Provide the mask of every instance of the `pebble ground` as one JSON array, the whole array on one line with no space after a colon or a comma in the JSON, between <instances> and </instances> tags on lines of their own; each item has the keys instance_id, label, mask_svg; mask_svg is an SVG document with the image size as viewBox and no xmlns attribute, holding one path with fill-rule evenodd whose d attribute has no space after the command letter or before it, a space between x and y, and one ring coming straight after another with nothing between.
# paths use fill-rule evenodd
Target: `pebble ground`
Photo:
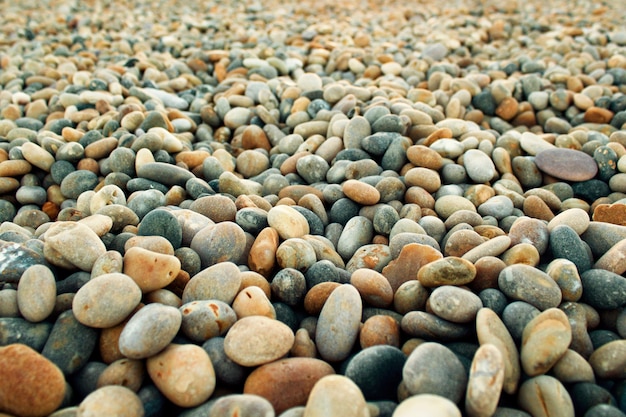
<instances>
[{"instance_id":1,"label":"pebble ground","mask_svg":"<svg viewBox=\"0 0 626 417\"><path fill-rule=\"evenodd\" d=\"M4 416L93 416L474 417L625 417L626 404L626 8L617 1L319 1L34 1L2 2L0 24L0 413Z\"/></svg>"}]
</instances>

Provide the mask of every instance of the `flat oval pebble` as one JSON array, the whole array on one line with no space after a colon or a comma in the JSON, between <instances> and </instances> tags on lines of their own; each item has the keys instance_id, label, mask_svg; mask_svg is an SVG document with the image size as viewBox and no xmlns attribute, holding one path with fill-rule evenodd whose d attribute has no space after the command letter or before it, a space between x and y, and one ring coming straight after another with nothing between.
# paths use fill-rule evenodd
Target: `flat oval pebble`
<instances>
[{"instance_id":1,"label":"flat oval pebble","mask_svg":"<svg viewBox=\"0 0 626 417\"><path fill-rule=\"evenodd\" d=\"M140 417L144 416L144 406L139 396L126 387L114 385L110 385L95 390L82 400L76 411L76 416L86 417L89 416L102 415L132 417Z\"/></svg>"},{"instance_id":2,"label":"flat oval pebble","mask_svg":"<svg viewBox=\"0 0 626 417\"><path fill-rule=\"evenodd\" d=\"M120 273L110 273L93 278L78 290L72 301L72 309L77 320L85 325L96 328L105 328L112 327L120 323L139 305L142 295L141 289L130 276Z\"/></svg>"},{"instance_id":3,"label":"flat oval pebble","mask_svg":"<svg viewBox=\"0 0 626 417\"><path fill-rule=\"evenodd\" d=\"M190 244L190 248L196 251L200 257L202 262L202 266L206 268L221 262L237 262L244 252L247 244L245 233L236 223L227 221L213 225L209 225L197 232Z\"/></svg>"},{"instance_id":4,"label":"flat oval pebble","mask_svg":"<svg viewBox=\"0 0 626 417\"><path fill-rule=\"evenodd\" d=\"M212 395L216 385L216 378L211 360L206 351L199 346L191 344L170 344L161 352L148 358L146 362L148 374L161 393L176 405L184 407L193 407L203 403Z\"/></svg>"},{"instance_id":5,"label":"flat oval pebble","mask_svg":"<svg viewBox=\"0 0 626 417\"><path fill-rule=\"evenodd\" d=\"M593 369L595 374L600 378L615 379L624 378L626 373L626 340L616 340L603 345L594 351L589 360L589 362Z\"/></svg>"},{"instance_id":6,"label":"flat oval pebble","mask_svg":"<svg viewBox=\"0 0 626 417\"><path fill-rule=\"evenodd\" d=\"M23 344L11 344L0 348L0 365L5 375L0 382L0 410L14 415L38 417L46 416L57 410L61 405L65 397L66 391L66 383L64 375L58 367L52 362L33 349Z\"/></svg>"},{"instance_id":7,"label":"flat oval pebble","mask_svg":"<svg viewBox=\"0 0 626 417\"><path fill-rule=\"evenodd\" d=\"M280 205L272 208L268 213L267 220L269 225L275 229L281 238L286 239L298 237L301 237L309 233L309 225L304 216L296 210L291 207L284 205Z\"/></svg>"},{"instance_id":8,"label":"flat oval pebble","mask_svg":"<svg viewBox=\"0 0 626 417\"><path fill-rule=\"evenodd\" d=\"M313 358L287 358L263 365L254 370L246 379L244 386L244 393L258 395L268 400L272 405L276 413L281 413L286 410L298 406L304 406L314 385L323 377L335 373L332 367L327 363L321 360Z\"/></svg>"},{"instance_id":9,"label":"flat oval pebble","mask_svg":"<svg viewBox=\"0 0 626 417\"><path fill-rule=\"evenodd\" d=\"M571 397L565 388L556 378L546 375L541 375L527 380L520 386L518 398L521 407L533 415L539 417L575 417L574 408Z\"/></svg>"},{"instance_id":10,"label":"flat oval pebble","mask_svg":"<svg viewBox=\"0 0 626 417\"><path fill-rule=\"evenodd\" d=\"M47 267L43 265L34 265L25 270L18 284L16 296L19 313L26 319L32 322L39 322L45 320L53 312L56 301L56 294L57 290L55 278L51 270Z\"/></svg>"},{"instance_id":11,"label":"flat oval pebble","mask_svg":"<svg viewBox=\"0 0 626 417\"><path fill-rule=\"evenodd\" d=\"M553 279L545 273L528 265L522 264L515 264L507 267L500 272L498 280L498 285L502 292L514 299L525 301L541 310L545 310L559 305L562 299L561 290Z\"/></svg>"},{"instance_id":12,"label":"flat oval pebble","mask_svg":"<svg viewBox=\"0 0 626 417\"><path fill-rule=\"evenodd\" d=\"M471 262L459 257L448 256L444 258L428 263L418 270L417 277L418 281L425 287L435 287L445 285L464 285L469 283L476 277L476 269Z\"/></svg>"},{"instance_id":13,"label":"flat oval pebble","mask_svg":"<svg viewBox=\"0 0 626 417\"><path fill-rule=\"evenodd\" d=\"M594 159L590 156L583 152L571 149L563 148L553 148L541 151L535 157L535 163L540 170L556 178L568 181L584 181L594 178L598 170L598 167Z\"/></svg>"},{"instance_id":14,"label":"flat oval pebble","mask_svg":"<svg viewBox=\"0 0 626 417\"><path fill-rule=\"evenodd\" d=\"M461 417L461 412L454 402L442 396L433 394L419 394L411 396L400 403L393 413L393 417Z\"/></svg>"},{"instance_id":15,"label":"flat oval pebble","mask_svg":"<svg viewBox=\"0 0 626 417\"><path fill-rule=\"evenodd\" d=\"M175 307L152 303L141 308L125 325L119 337L119 348L121 353L125 356L132 359L142 359L151 357L162 350L169 345L179 331L182 320L182 316L179 310Z\"/></svg>"},{"instance_id":16,"label":"flat oval pebble","mask_svg":"<svg viewBox=\"0 0 626 417\"><path fill-rule=\"evenodd\" d=\"M436 315L451 322L462 323L470 322L474 320L478 311L483 307L482 302L479 297L470 291L454 286L444 285L434 289L430 295L429 300L429 306Z\"/></svg>"},{"instance_id":17,"label":"flat oval pebble","mask_svg":"<svg viewBox=\"0 0 626 417\"><path fill-rule=\"evenodd\" d=\"M263 316L249 316L241 319L236 322L226 334L224 348L226 353L230 359L239 364L247 367L261 365L272 362L286 355L293 345L294 339L294 333L288 326L279 321Z\"/></svg>"},{"instance_id":18,"label":"flat oval pebble","mask_svg":"<svg viewBox=\"0 0 626 417\"><path fill-rule=\"evenodd\" d=\"M258 415L269 416L274 416L275 414L271 403L266 399L257 395L251 394L231 394L216 399L212 405L209 412L208 417L253 417Z\"/></svg>"},{"instance_id":19,"label":"flat oval pebble","mask_svg":"<svg viewBox=\"0 0 626 417\"><path fill-rule=\"evenodd\" d=\"M527 324L522 335L521 356L521 362L525 373L531 377L547 373L558 360L564 355L572 340L572 333L570 325L566 315L560 310L556 308L551 308L542 312Z\"/></svg>"},{"instance_id":20,"label":"flat oval pebble","mask_svg":"<svg viewBox=\"0 0 626 417\"><path fill-rule=\"evenodd\" d=\"M318 380L311 391L304 410L303 417L323 417L331 415L339 415L347 417L366 417L370 414L364 397L357 385L348 378L342 375L329 375Z\"/></svg>"},{"instance_id":21,"label":"flat oval pebble","mask_svg":"<svg viewBox=\"0 0 626 417\"><path fill-rule=\"evenodd\" d=\"M424 394L432 394L439 395L450 400L455 404L459 402L465 393L467 381L467 375L461 362L450 349L441 344L433 342L426 342L421 344L411 352L403 368L403 381L411 395Z\"/></svg>"},{"instance_id":22,"label":"flat oval pebble","mask_svg":"<svg viewBox=\"0 0 626 417\"><path fill-rule=\"evenodd\" d=\"M341 285L332 291L321 310L316 329L315 338L319 353L322 358L328 361L334 362L342 360L348 356L356 341L361 320L362 308L362 303L361 298L356 288L351 285Z\"/></svg>"},{"instance_id":23,"label":"flat oval pebble","mask_svg":"<svg viewBox=\"0 0 626 417\"><path fill-rule=\"evenodd\" d=\"M500 351L496 346L489 344L482 344L475 353L470 369L465 400L465 408L469 416L476 416L493 415L497 407L501 392L504 380L504 360Z\"/></svg>"},{"instance_id":24,"label":"flat oval pebble","mask_svg":"<svg viewBox=\"0 0 626 417\"><path fill-rule=\"evenodd\" d=\"M230 305L238 293L242 283L242 279L239 270L235 264L231 262L222 262L203 269L191 278L185 287L182 296L183 303L186 303L197 300L218 300Z\"/></svg>"},{"instance_id":25,"label":"flat oval pebble","mask_svg":"<svg viewBox=\"0 0 626 417\"><path fill-rule=\"evenodd\" d=\"M88 227L80 223L74 222L56 222L45 232L44 255L49 262L60 267L69 269L78 268L84 271L90 271L97 258L106 252L106 247L97 234Z\"/></svg>"}]
</instances>

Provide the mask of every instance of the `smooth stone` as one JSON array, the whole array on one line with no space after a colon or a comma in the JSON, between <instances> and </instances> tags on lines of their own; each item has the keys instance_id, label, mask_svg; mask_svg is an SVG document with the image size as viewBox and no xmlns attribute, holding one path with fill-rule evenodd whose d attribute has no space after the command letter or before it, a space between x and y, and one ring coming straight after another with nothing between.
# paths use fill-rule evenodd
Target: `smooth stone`
<instances>
[{"instance_id":1,"label":"smooth stone","mask_svg":"<svg viewBox=\"0 0 626 417\"><path fill-rule=\"evenodd\" d=\"M264 316L249 316L238 320L231 328L226 335L224 343L224 348L228 357L236 363L243 366L257 366L272 362L286 355L293 345L294 339L294 333L288 326L277 320L274 320Z\"/></svg>"},{"instance_id":2,"label":"smooth stone","mask_svg":"<svg viewBox=\"0 0 626 417\"><path fill-rule=\"evenodd\" d=\"M626 253L626 241L622 241L616 244L597 260L593 267L595 269L602 269L621 275L626 271L626 256L623 255Z\"/></svg>"},{"instance_id":3,"label":"smooth stone","mask_svg":"<svg viewBox=\"0 0 626 417\"><path fill-rule=\"evenodd\" d=\"M216 385L216 377L211 360L208 354L202 347L191 344L170 344L161 352L147 359L146 364L148 374L161 393L174 404L183 407L193 407L204 403L214 392Z\"/></svg>"},{"instance_id":4,"label":"smooth stone","mask_svg":"<svg viewBox=\"0 0 626 417\"><path fill-rule=\"evenodd\" d=\"M491 238L463 254L461 258L467 261L474 263L478 261L478 260L487 256L492 256L497 257L506 251L511 246L511 240L507 235L502 235Z\"/></svg>"},{"instance_id":5,"label":"smooth stone","mask_svg":"<svg viewBox=\"0 0 626 417\"><path fill-rule=\"evenodd\" d=\"M47 261L57 266L67 269L73 269L77 268L86 271L90 271L97 258L106 252L106 247L100 238L95 232L85 225L77 222L56 222L45 232L44 249L44 255Z\"/></svg>"},{"instance_id":6,"label":"smooth stone","mask_svg":"<svg viewBox=\"0 0 626 417\"><path fill-rule=\"evenodd\" d=\"M144 406L141 400L136 393L125 387L116 385L111 385L99 388L91 393L80 402L76 415L78 417L83 417L100 415L133 417L140 417L144 416Z\"/></svg>"},{"instance_id":7,"label":"smooth stone","mask_svg":"<svg viewBox=\"0 0 626 417\"><path fill-rule=\"evenodd\" d=\"M141 301L142 293L139 287L130 276L120 273L111 273L94 277L78 290L72 301L72 309L77 320L87 326L95 328L106 328L115 326L125 320Z\"/></svg>"},{"instance_id":8,"label":"smooth stone","mask_svg":"<svg viewBox=\"0 0 626 417\"><path fill-rule=\"evenodd\" d=\"M424 265L418 270L417 277L418 281L424 286L430 288L445 285L464 285L469 283L476 277L476 268L470 261L457 257L450 256L430 262Z\"/></svg>"},{"instance_id":9,"label":"smooth stone","mask_svg":"<svg viewBox=\"0 0 626 417\"><path fill-rule=\"evenodd\" d=\"M242 282L241 274L238 267L233 262L222 262L204 269L191 278L184 289L182 297L182 302L186 304L192 301L209 300L218 300L230 305L235 298L240 289Z\"/></svg>"},{"instance_id":10,"label":"smooth stone","mask_svg":"<svg viewBox=\"0 0 626 417\"><path fill-rule=\"evenodd\" d=\"M255 369L246 379L243 389L243 393L257 395L266 399L272 404L275 412L279 414L291 408L305 405L313 387L322 377L336 373L328 363L314 358L300 358L292 357L263 365Z\"/></svg>"},{"instance_id":11,"label":"smooth stone","mask_svg":"<svg viewBox=\"0 0 626 417\"><path fill-rule=\"evenodd\" d=\"M541 254L545 253L548 247L550 235L549 232L549 228L542 220L526 217L521 217L514 221L509 230L508 236L511 240L511 245L516 245L522 243L529 243L536 247L537 251Z\"/></svg>"},{"instance_id":12,"label":"smooth stone","mask_svg":"<svg viewBox=\"0 0 626 417\"><path fill-rule=\"evenodd\" d=\"M476 319L476 332L480 346L488 344L495 346L501 353L504 365L504 375L503 388L504 392L511 394L515 393L520 379L521 371L519 356L516 344L504 323L492 309L484 308L478 311Z\"/></svg>"},{"instance_id":13,"label":"smooth stone","mask_svg":"<svg viewBox=\"0 0 626 417\"><path fill-rule=\"evenodd\" d=\"M206 350L212 362L218 383L221 384L223 383L229 386L242 386L249 373L246 368L232 361L226 354L224 350L224 338L219 336L211 338L202 344L202 348Z\"/></svg>"},{"instance_id":14,"label":"smooth stone","mask_svg":"<svg viewBox=\"0 0 626 417\"><path fill-rule=\"evenodd\" d=\"M343 259L350 259L358 249L371 242L374 231L373 223L367 218L363 216L357 216L350 219L346 224L342 231L337 244L337 252L341 255Z\"/></svg>"},{"instance_id":15,"label":"smooth stone","mask_svg":"<svg viewBox=\"0 0 626 417\"><path fill-rule=\"evenodd\" d=\"M470 369L465 400L465 409L469 416L475 417L492 416L497 408L504 381L504 371L505 365L503 357L498 347L491 344L482 344L475 353Z\"/></svg>"},{"instance_id":16,"label":"smooth stone","mask_svg":"<svg viewBox=\"0 0 626 417\"><path fill-rule=\"evenodd\" d=\"M556 148L544 150L538 153L535 158L535 163L540 170L556 178L568 181L585 181L594 178L598 170L598 166L593 158L584 152L566 148Z\"/></svg>"},{"instance_id":17,"label":"smooth stone","mask_svg":"<svg viewBox=\"0 0 626 417\"><path fill-rule=\"evenodd\" d=\"M259 415L270 417L276 416L270 402L264 398L253 394L229 394L221 397L215 400L208 414L201 414L210 417L253 417Z\"/></svg>"},{"instance_id":18,"label":"smooth stone","mask_svg":"<svg viewBox=\"0 0 626 417\"><path fill-rule=\"evenodd\" d=\"M520 387L518 395L518 401L521 407L533 415L533 417L575 417L575 412L571 397L565 388L556 378L546 375L541 375L529 379L523 383Z\"/></svg>"},{"instance_id":19,"label":"smooth stone","mask_svg":"<svg viewBox=\"0 0 626 417\"><path fill-rule=\"evenodd\" d=\"M46 416L54 412L61 406L66 394L66 383L64 375L55 364L28 346L21 344L11 344L0 348L0 367L3 371L4 376L0 382L0 412L5 412L12 415L21 416Z\"/></svg>"},{"instance_id":20,"label":"smooth stone","mask_svg":"<svg viewBox=\"0 0 626 417\"><path fill-rule=\"evenodd\" d=\"M52 328L52 324L46 321L35 323L30 322L20 317L8 317L4 316L0 318L0 346L6 346L11 344L18 343L28 346L37 351L41 351L45 344L48 338ZM3 302L6 300L0 300Z\"/></svg>"},{"instance_id":21,"label":"smooth stone","mask_svg":"<svg viewBox=\"0 0 626 417\"><path fill-rule=\"evenodd\" d=\"M564 354L569 346L572 339L572 331L567 316L560 310L556 308L551 308L542 312L528 323L524 329L522 336L521 355L521 362L525 373L531 377L547 373Z\"/></svg>"},{"instance_id":22,"label":"smooth stone","mask_svg":"<svg viewBox=\"0 0 626 417\"><path fill-rule=\"evenodd\" d=\"M142 291L145 293L164 288L174 281L180 271L181 266L181 262L176 256L154 252L138 246L135 246L128 249L124 256L124 260L123 273L131 277Z\"/></svg>"},{"instance_id":23,"label":"smooth stone","mask_svg":"<svg viewBox=\"0 0 626 417\"><path fill-rule=\"evenodd\" d=\"M580 300L599 310L620 308L626 304L626 281L621 275L602 269L591 269L584 272L580 275L584 292Z\"/></svg>"},{"instance_id":24,"label":"smooth stone","mask_svg":"<svg viewBox=\"0 0 626 417\"><path fill-rule=\"evenodd\" d=\"M361 319L362 309L362 303L361 298L356 288L351 285L341 285L332 291L321 310L316 329L315 340L320 356L325 360L333 362L341 361L347 357L352 349L357 339Z\"/></svg>"},{"instance_id":25,"label":"smooth stone","mask_svg":"<svg viewBox=\"0 0 626 417\"><path fill-rule=\"evenodd\" d=\"M397 397L397 388L402 380L402 372L406 359L406 355L399 349L395 347L382 345L368 347L362 350L352 357L347 364L345 371L345 376L355 382L365 397L367 401L384 400L389 400L394 401Z\"/></svg>"},{"instance_id":26,"label":"smooth stone","mask_svg":"<svg viewBox=\"0 0 626 417\"><path fill-rule=\"evenodd\" d=\"M303 215L293 208L285 205L279 205L272 208L268 213L267 218L268 224L276 230L281 238L285 239L302 237L310 232L309 225L306 219Z\"/></svg>"},{"instance_id":27,"label":"smooth stone","mask_svg":"<svg viewBox=\"0 0 626 417\"><path fill-rule=\"evenodd\" d=\"M135 313L125 325L119 337L119 350L125 356L131 359L143 359L151 357L164 349L174 338L180 329L182 320L182 316L179 310L175 307L152 303L145 306Z\"/></svg>"},{"instance_id":28,"label":"smooth stone","mask_svg":"<svg viewBox=\"0 0 626 417\"><path fill-rule=\"evenodd\" d=\"M583 289L581 280L576 267L574 263L566 259L554 259L546 268L546 272L557 284L561 289L563 300L568 301L578 301L582 295Z\"/></svg>"},{"instance_id":29,"label":"smooth stone","mask_svg":"<svg viewBox=\"0 0 626 417\"><path fill-rule=\"evenodd\" d=\"M65 375L71 375L83 367L88 361L95 349L99 334L97 330L86 326L81 323L76 319L71 310L66 310L60 314L56 320L42 351L42 355L49 359L58 366Z\"/></svg>"},{"instance_id":30,"label":"smooth stone","mask_svg":"<svg viewBox=\"0 0 626 417\"><path fill-rule=\"evenodd\" d=\"M181 329L185 335L195 342L201 343L213 337L224 335L236 321L237 317L232 308L227 304L218 300L201 300L189 302L181 306L182 320Z\"/></svg>"},{"instance_id":31,"label":"smooth stone","mask_svg":"<svg viewBox=\"0 0 626 417\"><path fill-rule=\"evenodd\" d=\"M556 378L563 383L588 382L595 383L595 377L593 369L587 360L577 352L569 348L554 365L551 370Z\"/></svg>"},{"instance_id":32,"label":"smooth stone","mask_svg":"<svg viewBox=\"0 0 626 417\"><path fill-rule=\"evenodd\" d=\"M60 184L61 193L67 198L76 199L85 191L93 190L98 183L98 178L96 174L90 171L84 170L77 170L70 173L64 177Z\"/></svg>"},{"instance_id":33,"label":"smooth stone","mask_svg":"<svg viewBox=\"0 0 626 417\"><path fill-rule=\"evenodd\" d=\"M431 293L429 299L429 305L434 314L445 320L457 323L466 323L474 320L478 311L483 307L482 303L479 297L470 291L453 286L447 285L435 288Z\"/></svg>"},{"instance_id":34,"label":"smooth stone","mask_svg":"<svg viewBox=\"0 0 626 417\"><path fill-rule=\"evenodd\" d=\"M615 224L607 223L599 221L592 221L585 232L581 237L589 246L595 257L599 258L607 252L617 243L626 238L626 226L622 226Z\"/></svg>"},{"instance_id":35,"label":"smooth stone","mask_svg":"<svg viewBox=\"0 0 626 417\"><path fill-rule=\"evenodd\" d=\"M439 395L429 394L420 394L411 396L400 403L393 413L393 417L461 417L461 412L455 403L444 397Z\"/></svg>"},{"instance_id":36,"label":"smooth stone","mask_svg":"<svg viewBox=\"0 0 626 417\"><path fill-rule=\"evenodd\" d=\"M596 376L599 378L610 379L623 379L626 374L626 340L616 340L605 344L595 350L589 358L589 363L592 367Z\"/></svg>"},{"instance_id":37,"label":"smooth stone","mask_svg":"<svg viewBox=\"0 0 626 417\"><path fill-rule=\"evenodd\" d=\"M402 370L403 381L407 389L412 395L425 394L433 394L443 396L457 405L462 398L467 388L467 375L461 362L453 352L445 346L434 342L424 342L415 348L408 357Z\"/></svg>"},{"instance_id":38,"label":"smooth stone","mask_svg":"<svg viewBox=\"0 0 626 417\"><path fill-rule=\"evenodd\" d=\"M303 417L324 417L332 415L351 417L365 417L369 416L369 411L364 397L358 386L347 377L340 375L329 375L318 380L311 391L304 410Z\"/></svg>"},{"instance_id":39,"label":"smooth stone","mask_svg":"<svg viewBox=\"0 0 626 417\"><path fill-rule=\"evenodd\" d=\"M18 284L17 291L17 304L22 317L31 322L39 322L44 320L50 316L54 309L56 300L56 294L57 290L55 277L50 269L43 265L33 265L26 270L22 275Z\"/></svg>"},{"instance_id":40,"label":"smooth stone","mask_svg":"<svg viewBox=\"0 0 626 417\"><path fill-rule=\"evenodd\" d=\"M137 172L138 177L154 181L168 186L177 185L184 187L187 181L195 177L190 171L178 166L163 162L148 162L138 167Z\"/></svg>"},{"instance_id":41,"label":"smooth stone","mask_svg":"<svg viewBox=\"0 0 626 417\"><path fill-rule=\"evenodd\" d=\"M525 301L543 311L559 305L562 299L561 290L553 279L544 272L528 265L522 264L515 264L506 267L500 273L498 279L498 285L501 291L512 299Z\"/></svg>"},{"instance_id":42,"label":"smooth stone","mask_svg":"<svg viewBox=\"0 0 626 417\"><path fill-rule=\"evenodd\" d=\"M232 306L237 319L249 316L264 316L272 319L276 319L276 312L268 297L260 287L254 285L250 285L241 290L233 301Z\"/></svg>"},{"instance_id":43,"label":"smooth stone","mask_svg":"<svg viewBox=\"0 0 626 417\"><path fill-rule=\"evenodd\" d=\"M453 195L446 195L441 197L436 200L434 209L441 218L445 220L455 212L461 210L468 210L476 212L477 210L473 203L465 198L461 196Z\"/></svg>"},{"instance_id":44,"label":"smooth stone","mask_svg":"<svg viewBox=\"0 0 626 417\"><path fill-rule=\"evenodd\" d=\"M223 262L238 262L239 260L246 251L247 240L245 232L235 222L223 222L213 225L209 225L197 232L193 238L190 245L191 249L197 252L201 259L204 268Z\"/></svg>"},{"instance_id":45,"label":"smooth stone","mask_svg":"<svg viewBox=\"0 0 626 417\"><path fill-rule=\"evenodd\" d=\"M448 321L440 318L436 315L421 311L410 311L403 316L401 320L401 326L402 330L411 336L422 338L430 338L443 341L452 341L461 339L469 334L470 330L468 326Z\"/></svg>"},{"instance_id":46,"label":"smooth stone","mask_svg":"<svg viewBox=\"0 0 626 417\"><path fill-rule=\"evenodd\" d=\"M158 209L150 212L144 216L139 224L137 231L138 236L161 236L167 239L172 245L174 249L178 249L182 243L182 228L175 216L168 211L162 209Z\"/></svg>"},{"instance_id":47,"label":"smooth stone","mask_svg":"<svg viewBox=\"0 0 626 417\"><path fill-rule=\"evenodd\" d=\"M389 306L393 300L393 291L389 282L380 272L368 269L362 268L352 272L350 279L350 284L354 286L359 292L363 300L370 305L383 308Z\"/></svg>"},{"instance_id":48,"label":"smooth stone","mask_svg":"<svg viewBox=\"0 0 626 417\"><path fill-rule=\"evenodd\" d=\"M463 154L463 161L467 174L473 182L479 184L488 182L493 178L496 173L496 169L494 164L488 154L476 149L470 149Z\"/></svg>"},{"instance_id":49,"label":"smooth stone","mask_svg":"<svg viewBox=\"0 0 626 417\"><path fill-rule=\"evenodd\" d=\"M563 258L572 261L576 266L579 273L583 273L591 268L592 260L588 251L585 243L579 236L574 229L567 225L563 224L555 227L550 231L550 247L555 258Z\"/></svg>"}]
</instances>

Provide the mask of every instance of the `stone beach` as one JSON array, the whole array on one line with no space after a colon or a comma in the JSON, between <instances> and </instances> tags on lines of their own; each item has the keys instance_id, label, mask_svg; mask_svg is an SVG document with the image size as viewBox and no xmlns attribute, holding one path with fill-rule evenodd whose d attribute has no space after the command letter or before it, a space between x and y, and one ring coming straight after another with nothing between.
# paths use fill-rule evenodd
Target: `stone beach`
<instances>
[{"instance_id":1,"label":"stone beach","mask_svg":"<svg viewBox=\"0 0 626 417\"><path fill-rule=\"evenodd\" d=\"M45 0L2 3L0 34L0 417L168 416L363 417L626 417L626 9L609 0L397 2L261 1L226 2Z\"/></svg>"}]
</instances>

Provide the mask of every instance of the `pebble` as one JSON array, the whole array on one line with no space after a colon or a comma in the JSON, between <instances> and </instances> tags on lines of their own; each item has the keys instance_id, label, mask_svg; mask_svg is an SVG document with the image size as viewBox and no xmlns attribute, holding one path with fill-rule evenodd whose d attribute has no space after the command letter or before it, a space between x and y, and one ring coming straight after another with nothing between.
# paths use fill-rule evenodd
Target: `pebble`
<instances>
[{"instance_id":1,"label":"pebble","mask_svg":"<svg viewBox=\"0 0 626 417\"><path fill-rule=\"evenodd\" d=\"M66 383L64 375L54 363L31 348L22 344L10 344L0 348L0 365L5 376L0 383L0 411L16 415L41 416L49 415L60 407L66 395Z\"/></svg>"},{"instance_id":2,"label":"pebble","mask_svg":"<svg viewBox=\"0 0 626 417\"><path fill-rule=\"evenodd\" d=\"M465 393L467 377L464 367L455 354L448 348L441 344L432 342L424 342L413 350L405 362L402 373L405 386L411 395L426 394L441 395L457 405Z\"/></svg>"},{"instance_id":3,"label":"pebble","mask_svg":"<svg viewBox=\"0 0 626 417\"><path fill-rule=\"evenodd\" d=\"M264 398L253 394L232 394L218 398L212 405L208 417L252 417L256 415L262 415L271 416L275 415L270 402Z\"/></svg>"},{"instance_id":4,"label":"pebble","mask_svg":"<svg viewBox=\"0 0 626 417\"><path fill-rule=\"evenodd\" d=\"M332 291L328 297L320 313L315 334L315 339L319 354L323 359L333 362L341 361L347 357L355 344L358 334L362 312L362 303L360 295L356 288L351 285L341 285Z\"/></svg>"},{"instance_id":5,"label":"pebble","mask_svg":"<svg viewBox=\"0 0 626 417\"><path fill-rule=\"evenodd\" d=\"M180 345L176 344L170 344L161 352L148 358L146 365L147 371L151 379L163 395L175 404L182 407L192 407L202 404L213 394L216 384L216 378L211 359L208 354L202 347L191 344Z\"/></svg>"},{"instance_id":6,"label":"pebble","mask_svg":"<svg viewBox=\"0 0 626 417\"><path fill-rule=\"evenodd\" d=\"M336 373L329 364L319 359L313 358L304 358L292 357L263 365L253 370L246 379L244 386L244 394L257 395L266 399L272 404L275 413L279 414L294 407L306 405L310 393L316 383L322 378Z\"/></svg>"},{"instance_id":7,"label":"pebble","mask_svg":"<svg viewBox=\"0 0 626 417\"><path fill-rule=\"evenodd\" d=\"M571 149L563 148L556 148L552 149L548 149L538 153L535 158L535 162L540 170L556 178L568 181L585 181L595 177L598 171L598 167L594 159L583 152ZM575 165L576 169L572 169Z\"/></svg>"},{"instance_id":8,"label":"pebble","mask_svg":"<svg viewBox=\"0 0 626 417\"><path fill-rule=\"evenodd\" d=\"M560 310L556 308L551 308L544 311L530 321L525 327L522 335L521 356L521 361L524 372L531 377L547 373L554 365L565 353L571 342L572 338L572 331L567 316Z\"/></svg>"},{"instance_id":9,"label":"pebble","mask_svg":"<svg viewBox=\"0 0 626 417\"><path fill-rule=\"evenodd\" d=\"M528 265L522 264L516 264L505 267L500 273L498 279L498 285L501 291L511 298L524 301L534 306L543 311L558 306L562 299L561 290L553 279L545 273Z\"/></svg>"},{"instance_id":10,"label":"pebble","mask_svg":"<svg viewBox=\"0 0 626 417\"><path fill-rule=\"evenodd\" d=\"M128 249L124 256L123 273L131 278L136 284L142 292L146 293L163 288L172 283L180 271L181 263L179 259L173 255L163 254L137 246Z\"/></svg>"},{"instance_id":11,"label":"pebble","mask_svg":"<svg viewBox=\"0 0 626 417\"><path fill-rule=\"evenodd\" d=\"M77 320L87 326L94 328L106 328L115 326L125 320L140 303L142 294L141 289L130 276L120 273L111 273L94 277L78 290L72 301L72 310Z\"/></svg>"},{"instance_id":12,"label":"pebble","mask_svg":"<svg viewBox=\"0 0 626 417\"><path fill-rule=\"evenodd\" d=\"M95 232L85 225L77 222L55 222L46 232L43 253L47 261L56 266L69 269L78 268L84 271L90 271L97 258L106 252L106 247L100 238Z\"/></svg>"},{"instance_id":13,"label":"pebble","mask_svg":"<svg viewBox=\"0 0 626 417\"><path fill-rule=\"evenodd\" d=\"M403 401L393 412L393 417L425 417L429 416L446 417L460 417L462 413L454 402L440 395L426 393L411 396Z\"/></svg>"},{"instance_id":14,"label":"pebble","mask_svg":"<svg viewBox=\"0 0 626 417\"><path fill-rule=\"evenodd\" d=\"M369 413L365 398L356 384L344 375L327 375L318 380L313 387L307 401L303 415L305 417L319 417L331 415L340 415L348 417L367 417Z\"/></svg>"},{"instance_id":15,"label":"pebble","mask_svg":"<svg viewBox=\"0 0 626 417\"><path fill-rule=\"evenodd\" d=\"M470 416L477 416L494 415L498 404L504 380L504 361L499 349L495 346L490 344L482 344L475 353L470 369L465 400L465 409Z\"/></svg>"},{"instance_id":16,"label":"pebble","mask_svg":"<svg viewBox=\"0 0 626 417\"><path fill-rule=\"evenodd\" d=\"M56 301L56 282L53 273L49 268L43 265L33 265L26 270L22 275L18 284L16 296L17 306L19 310L19 314L27 320L34 323L43 321L51 315L54 309Z\"/></svg>"},{"instance_id":17,"label":"pebble","mask_svg":"<svg viewBox=\"0 0 626 417\"><path fill-rule=\"evenodd\" d=\"M144 415L144 406L139 396L126 387L114 385L98 388L81 401L76 412L76 416L104 415L117 416L140 417Z\"/></svg>"},{"instance_id":18,"label":"pebble","mask_svg":"<svg viewBox=\"0 0 626 417\"><path fill-rule=\"evenodd\" d=\"M574 408L571 397L565 388L556 378L546 375L541 375L529 379L520 386L519 393L519 400L520 404L523 408L534 416L556 416L571 417L575 416Z\"/></svg>"},{"instance_id":19,"label":"pebble","mask_svg":"<svg viewBox=\"0 0 626 417\"><path fill-rule=\"evenodd\" d=\"M125 356L131 359L139 359L150 358L167 347L177 334L181 326L182 316L180 312L177 308L155 303L147 305L134 314L124 326L119 338L119 350Z\"/></svg>"},{"instance_id":20,"label":"pebble","mask_svg":"<svg viewBox=\"0 0 626 417\"><path fill-rule=\"evenodd\" d=\"M294 333L288 326L279 321L263 316L248 316L237 321L231 328L225 338L224 348L227 356L236 363L243 366L257 366L272 362L286 355L292 347L294 340Z\"/></svg>"}]
</instances>

